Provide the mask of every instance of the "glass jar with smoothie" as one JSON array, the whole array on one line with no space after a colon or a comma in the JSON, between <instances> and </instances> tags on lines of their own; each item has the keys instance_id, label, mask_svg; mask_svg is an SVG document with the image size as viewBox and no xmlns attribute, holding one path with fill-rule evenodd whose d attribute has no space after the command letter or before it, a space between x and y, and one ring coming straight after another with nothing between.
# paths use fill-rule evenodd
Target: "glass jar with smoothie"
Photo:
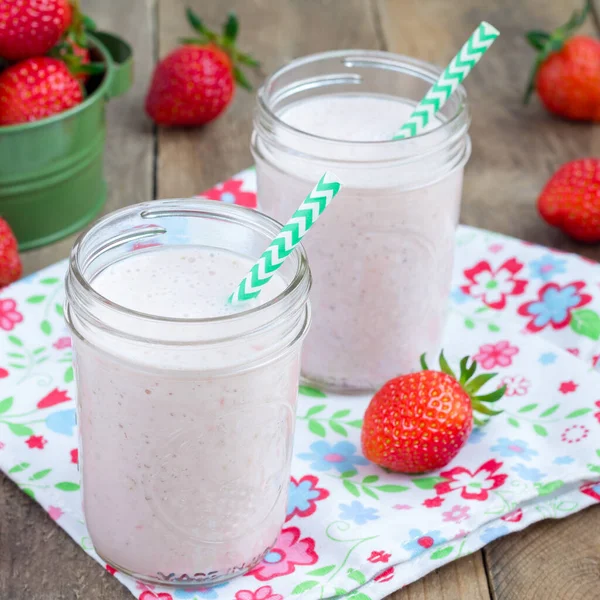
<instances>
[{"instance_id":1,"label":"glass jar with smoothie","mask_svg":"<svg viewBox=\"0 0 600 600\"><path fill-rule=\"evenodd\" d=\"M341 192L304 241L314 279L311 300L314 321L303 348L302 376L317 385L343 392L370 391L395 376L417 368L420 354L438 352L444 326L453 265L454 235L459 215L464 167L471 151L468 129L470 119L464 89L460 86L423 134L408 139L391 139L442 71L435 66L403 56L378 51L334 51L297 59L270 76L260 91L251 148L256 161L259 205L266 213L284 223L324 170L334 171L343 185Z\"/></svg>"},{"instance_id":2,"label":"glass jar with smoothie","mask_svg":"<svg viewBox=\"0 0 600 600\"><path fill-rule=\"evenodd\" d=\"M296 248L256 300L233 307L226 305L227 298L280 229L280 224L254 211L204 200L169 200L134 206L115 212L100 221L74 245L67 278L66 317L74 338L85 520L96 551L108 563L145 581L183 585L216 583L245 572L262 559L275 541L284 522L300 366L300 349L311 318L307 301L311 279L302 247Z\"/></svg>"}]
</instances>

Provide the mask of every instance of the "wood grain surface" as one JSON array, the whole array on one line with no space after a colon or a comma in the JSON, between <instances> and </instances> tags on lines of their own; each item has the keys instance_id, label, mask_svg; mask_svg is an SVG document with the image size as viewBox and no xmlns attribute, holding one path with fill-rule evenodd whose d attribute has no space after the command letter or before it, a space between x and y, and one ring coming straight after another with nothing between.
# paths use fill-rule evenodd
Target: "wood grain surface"
<instances>
[{"instance_id":1,"label":"wood grain surface","mask_svg":"<svg viewBox=\"0 0 600 600\"><path fill-rule=\"evenodd\" d=\"M224 117L199 130L156 130L142 112L143 100L154 61L174 47L178 37L187 33L182 9L190 4L212 25L220 24L229 10L234 9L241 18L240 46L262 59L265 73L303 54L330 49L354 47L388 49L444 65L483 18L502 30L501 38L467 82L472 114L473 155L466 172L462 222L572 251L600 260L600 247L578 246L542 223L535 212L535 199L542 185L558 165L567 160L600 153L600 127L568 123L549 117L535 100L529 108L520 103L532 54L522 38L527 28L552 28L566 20L579 1L561 0L311 0L84 0L84 8L105 29L115 31L127 38L134 47L136 80L133 89L123 98L111 102L108 111L108 141L106 167L110 193L106 211L154 197L177 197L193 195L251 164L249 139L252 123L254 97L240 90ZM560 521L546 521L490 544L486 549L448 565L390 596L389 600L586 600L600 598L600 508L592 508ZM39 507L0 474L0 600L126 600L131 594L77 547ZM25 270L31 272L67 256L74 237L24 255Z\"/></svg>"}]
</instances>

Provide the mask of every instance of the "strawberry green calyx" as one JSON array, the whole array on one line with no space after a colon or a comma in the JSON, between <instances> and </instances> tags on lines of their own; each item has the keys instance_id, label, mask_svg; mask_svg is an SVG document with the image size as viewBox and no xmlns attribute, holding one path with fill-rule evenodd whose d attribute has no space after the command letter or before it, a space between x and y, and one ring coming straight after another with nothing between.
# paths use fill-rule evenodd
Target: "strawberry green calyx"
<instances>
[{"instance_id":1,"label":"strawberry green calyx","mask_svg":"<svg viewBox=\"0 0 600 600\"><path fill-rule=\"evenodd\" d=\"M470 365L468 356L461 359L459 376L457 377L446 360L442 351L439 358L440 370L457 381L471 400L472 407L473 411L491 417L499 414L503 412L502 410L494 410L487 405L493 404L502 398L506 390L505 385L490 393L482 395L478 395L479 390L488 382L495 377L498 373L488 373L480 374L474 377L476 371L477 365L476 361L472 359ZM430 370L426 362L425 353L420 358L420 363L423 370ZM479 419L474 414L473 421L478 426L484 425L488 419Z\"/></svg>"},{"instance_id":2,"label":"strawberry green calyx","mask_svg":"<svg viewBox=\"0 0 600 600\"><path fill-rule=\"evenodd\" d=\"M539 30L532 30L526 33L526 38L528 42L537 52L535 63L531 71L527 86L523 100L524 104L528 103L534 90L537 74L540 67L551 54L560 50L567 39L573 35L576 31L585 21L591 8L591 0L586 0L583 9L578 11L574 11L567 23L557 28L551 33Z\"/></svg>"},{"instance_id":3,"label":"strawberry green calyx","mask_svg":"<svg viewBox=\"0 0 600 600\"><path fill-rule=\"evenodd\" d=\"M186 8L186 14L188 21L199 37L193 38L183 38L179 41L184 44L204 45L212 44L218 47L228 55L232 64L232 70L235 80L240 86L248 91L252 91L252 87L241 67L249 67L255 69L260 68L260 63L250 55L239 50L236 46L236 42L239 29L239 22L236 15L232 12L230 12L222 28L221 35L207 28L199 17L189 8Z\"/></svg>"}]
</instances>

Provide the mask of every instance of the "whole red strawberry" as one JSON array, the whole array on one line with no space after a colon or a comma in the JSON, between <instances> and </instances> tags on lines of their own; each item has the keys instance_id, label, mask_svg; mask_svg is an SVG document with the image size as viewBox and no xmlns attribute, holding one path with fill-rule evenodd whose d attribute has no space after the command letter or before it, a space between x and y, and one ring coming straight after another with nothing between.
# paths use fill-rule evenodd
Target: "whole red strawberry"
<instances>
[{"instance_id":1,"label":"whole red strawberry","mask_svg":"<svg viewBox=\"0 0 600 600\"><path fill-rule=\"evenodd\" d=\"M246 89L252 89L239 65L257 67L258 63L248 55L236 50L235 43L238 31L238 21L234 14L230 14L220 36L206 28L196 15L189 8L187 14L188 20L201 37L197 39L183 39L184 45L167 55L156 67L146 99L146 111L152 120L161 125L182 126L195 126L204 124L216 118L227 107L233 96L236 82Z\"/></svg>"},{"instance_id":2,"label":"whole red strawberry","mask_svg":"<svg viewBox=\"0 0 600 600\"><path fill-rule=\"evenodd\" d=\"M10 125L39 120L64 111L80 103L83 98L83 94L80 83L69 71L65 64L58 59L47 57L39 57L24 60L4 70L0 75L0 125Z\"/></svg>"},{"instance_id":3,"label":"whole red strawberry","mask_svg":"<svg viewBox=\"0 0 600 600\"><path fill-rule=\"evenodd\" d=\"M72 10L68 0L0 0L0 57L14 61L45 54L57 43L71 21Z\"/></svg>"},{"instance_id":4,"label":"whole red strawberry","mask_svg":"<svg viewBox=\"0 0 600 600\"><path fill-rule=\"evenodd\" d=\"M18 280L22 272L22 267L18 252L18 247L16 239L9 225L4 219L0 218L0 288Z\"/></svg>"},{"instance_id":5,"label":"whole red strawberry","mask_svg":"<svg viewBox=\"0 0 600 600\"><path fill-rule=\"evenodd\" d=\"M594 38L583 36L570 37L583 23L590 9L590 0L586 0L585 9L574 13L568 23L560 27L550 34L542 31L529 31L526 37L530 44L537 50L538 54L525 95L526 104L534 88L548 111L561 117L573 120L600 121L600 41Z\"/></svg>"},{"instance_id":6,"label":"whole red strawberry","mask_svg":"<svg viewBox=\"0 0 600 600\"><path fill-rule=\"evenodd\" d=\"M575 240L588 243L600 243L600 159L594 158L586 158L568 162L561 166L545 185L538 199L538 209L541 215L547 223L558 228Z\"/></svg>"},{"instance_id":7,"label":"whole red strawberry","mask_svg":"<svg viewBox=\"0 0 600 600\"><path fill-rule=\"evenodd\" d=\"M468 366L468 357L463 358L460 364L460 373L458 381L442 354L440 358L441 371L430 371L423 356L421 360L423 371L398 377L389 381L375 394L365 412L361 437L363 453L367 459L389 470L405 473L420 473L445 466L454 458L467 441L474 423L480 424L484 423L473 416L473 410L492 416L501 412L492 410L484 404L498 401L506 391L504 387L482 396L475 395L485 383L494 377L495 373L483 374L473 378L476 368L475 360Z\"/></svg>"}]
</instances>

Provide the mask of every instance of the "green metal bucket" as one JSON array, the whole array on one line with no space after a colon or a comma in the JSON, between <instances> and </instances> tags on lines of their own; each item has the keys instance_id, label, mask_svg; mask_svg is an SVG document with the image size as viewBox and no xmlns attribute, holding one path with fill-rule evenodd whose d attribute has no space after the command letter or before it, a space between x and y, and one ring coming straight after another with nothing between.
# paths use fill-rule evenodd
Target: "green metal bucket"
<instances>
[{"instance_id":1,"label":"green metal bucket","mask_svg":"<svg viewBox=\"0 0 600 600\"><path fill-rule=\"evenodd\" d=\"M106 183L103 173L103 163L105 132L105 105L108 100L126 92L132 84L132 49L126 42L112 34L96 32L91 38L95 60L103 60L106 65L106 72L90 80L91 92L83 103L67 111L40 121L14 126L0 127L0 214L11 226L18 240L20 250L26 250L54 242L82 228L98 214L106 200Z\"/></svg>"}]
</instances>

